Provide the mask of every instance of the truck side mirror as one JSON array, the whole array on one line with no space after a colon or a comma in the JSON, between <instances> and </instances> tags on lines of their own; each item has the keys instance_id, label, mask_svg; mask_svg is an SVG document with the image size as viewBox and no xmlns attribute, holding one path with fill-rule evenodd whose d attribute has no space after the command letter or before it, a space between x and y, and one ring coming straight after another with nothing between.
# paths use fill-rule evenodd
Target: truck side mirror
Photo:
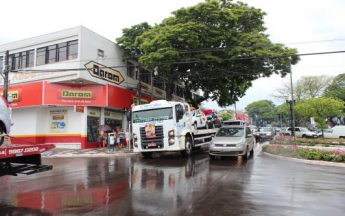
<instances>
[{"instance_id":1,"label":"truck side mirror","mask_svg":"<svg viewBox=\"0 0 345 216\"><path fill-rule=\"evenodd\" d=\"M178 104L178 106L177 104L175 108L176 110L176 122L177 122L181 119L183 118L184 113L184 109L182 105Z\"/></svg>"},{"instance_id":2,"label":"truck side mirror","mask_svg":"<svg viewBox=\"0 0 345 216\"><path fill-rule=\"evenodd\" d=\"M7 98L7 102L10 103L14 102L13 101L13 97L10 93Z\"/></svg>"}]
</instances>

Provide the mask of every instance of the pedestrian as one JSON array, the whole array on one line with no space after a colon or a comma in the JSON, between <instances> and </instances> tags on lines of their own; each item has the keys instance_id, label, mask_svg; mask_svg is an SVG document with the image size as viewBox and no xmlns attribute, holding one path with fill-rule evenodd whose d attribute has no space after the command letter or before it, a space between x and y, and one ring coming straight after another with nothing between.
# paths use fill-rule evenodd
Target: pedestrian
<instances>
[{"instance_id":1,"label":"pedestrian","mask_svg":"<svg viewBox=\"0 0 345 216\"><path fill-rule=\"evenodd\" d=\"M113 129L112 133L109 133L108 136L108 151L109 153L111 149L114 154L115 149L115 135L116 137L115 132Z\"/></svg>"},{"instance_id":2,"label":"pedestrian","mask_svg":"<svg viewBox=\"0 0 345 216\"><path fill-rule=\"evenodd\" d=\"M119 134L121 148L123 148L124 144L123 145L124 142L125 134L122 128L121 127Z\"/></svg>"},{"instance_id":3,"label":"pedestrian","mask_svg":"<svg viewBox=\"0 0 345 216\"><path fill-rule=\"evenodd\" d=\"M104 149L107 145L107 138L108 140L107 134L105 131L103 134L103 147Z\"/></svg>"},{"instance_id":4,"label":"pedestrian","mask_svg":"<svg viewBox=\"0 0 345 216\"><path fill-rule=\"evenodd\" d=\"M99 134L98 138L97 139L97 147L100 148L102 147L103 139L102 134Z\"/></svg>"},{"instance_id":5,"label":"pedestrian","mask_svg":"<svg viewBox=\"0 0 345 216\"><path fill-rule=\"evenodd\" d=\"M129 130L130 129L126 129L125 136L126 141L126 145L128 145L129 147L130 143L131 136Z\"/></svg>"},{"instance_id":6,"label":"pedestrian","mask_svg":"<svg viewBox=\"0 0 345 216\"><path fill-rule=\"evenodd\" d=\"M120 139L119 135L120 131L121 130L117 129L115 135L116 140L116 144L118 147L119 149L120 145Z\"/></svg>"}]
</instances>

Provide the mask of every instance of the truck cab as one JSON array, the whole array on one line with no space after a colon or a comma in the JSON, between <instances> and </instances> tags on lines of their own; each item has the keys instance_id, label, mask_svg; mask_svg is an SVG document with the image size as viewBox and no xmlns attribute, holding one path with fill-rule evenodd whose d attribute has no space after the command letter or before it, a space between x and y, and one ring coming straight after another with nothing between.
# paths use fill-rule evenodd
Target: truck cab
<instances>
[{"instance_id":1,"label":"truck cab","mask_svg":"<svg viewBox=\"0 0 345 216\"><path fill-rule=\"evenodd\" d=\"M183 154L190 155L192 148L200 145L196 138L201 134L208 134L199 131L194 128L190 106L186 103L162 100L158 100L144 105L139 105L132 107L132 126L134 152L141 152L144 157L151 157L153 152L162 152L179 151Z\"/></svg>"}]
</instances>

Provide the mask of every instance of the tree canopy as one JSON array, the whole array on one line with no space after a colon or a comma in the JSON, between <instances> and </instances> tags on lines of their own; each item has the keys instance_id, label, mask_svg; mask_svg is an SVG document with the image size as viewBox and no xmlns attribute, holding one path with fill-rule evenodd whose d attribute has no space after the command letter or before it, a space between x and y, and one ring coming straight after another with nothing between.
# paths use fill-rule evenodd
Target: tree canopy
<instances>
[{"instance_id":1,"label":"tree canopy","mask_svg":"<svg viewBox=\"0 0 345 216\"><path fill-rule=\"evenodd\" d=\"M274 121L277 117L276 108L273 102L269 100L259 100L261 101L256 101L246 106L245 109L249 116L253 118L255 123L257 120L261 120L261 122L266 121Z\"/></svg>"},{"instance_id":2,"label":"tree canopy","mask_svg":"<svg viewBox=\"0 0 345 216\"><path fill-rule=\"evenodd\" d=\"M295 111L300 115L306 118L314 117L315 121L319 124L320 128L325 128L326 124L326 118L329 116L339 116L343 114L343 106L344 108L343 101L342 101L338 99L328 98L323 97L319 98L314 98L298 104L295 107Z\"/></svg>"},{"instance_id":3,"label":"tree canopy","mask_svg":"<svg viewBox=\"0 0 345 216\"><path fill-rule=\"evenodd\" d=\"M283 76L291 72L291 64L296 64L300 58L294 54L298 52L281 44L273 44L265 33L264 20L265 13L261 10L240 2L235 4L230 0L208 0L197 5L172 12L173 16L165 19L161 23L151 27L144 23L134 26L130 29L124 29L124 36L117 39L118 44L125 50L127 55L139 54L138 59L141 64L148 69L152 69L158 67L159 75L164 78L166 86L167 100L172 100L173 82L183 83L185 87L185 99L196 107L204 100L211 99L217 101L220 106L225 106L233 104L244 95L247 89L252 86L251 82L262 77L268 77L274 73ZM202 97L192 97L191 91L200 89L204 92Z\"/></svg>"},{"instance_id":4,"label":"tree canopy","mask_svg":"<svg viewBox=\"0 0 345 216\"><path fill-rule=\"evenodd\" d=\"M294 83L293 87L294 93L294 99L299 100L306 100L314 98L321 97L324 93L325 89L329 86L334 78L335 77L322 75L320 76L304 76L302 77ZM280 87L276 89L273 95L276 98L284 101L288 99L291 99L291 86L290 81L287 81L282 83Z\"/></svg>"},{"instance_id":5,"label":"tree canopy","mask_svg":"<svg viewBox=\"0 0 345 216\"><path fill-rule=\"evenodd\" d=\"M337 98L341 100L345 101L345 73L339 75L334 78L332 83L325 89L324 96L326 97Z\"/></svg>"}]
</instances>

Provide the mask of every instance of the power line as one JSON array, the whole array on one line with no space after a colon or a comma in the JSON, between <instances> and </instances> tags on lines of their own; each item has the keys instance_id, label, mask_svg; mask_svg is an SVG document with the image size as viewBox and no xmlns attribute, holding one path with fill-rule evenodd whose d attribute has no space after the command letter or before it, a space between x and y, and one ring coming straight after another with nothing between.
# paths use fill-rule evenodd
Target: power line
<instances>
[{"instance_id":1,"label":"power line","mask_svg":"<svg viewBox=\"0 0 345 216\"><path fill-rule=\"evenodd\" d=\"M280 58L285 58L295 56L304 56L323 55L334 54L345 53L345 51L331 51L329 52L305 53L299 54L282 55L270 56L265 56L247 57L235 59L229 59L229 58L213 60L199 60L191 61L169 62L158 62L154 64L150 64L140 65L143 66L148 66L167 65L172 64L172 65L202 63L212 62L223 61L227 61L234 62L232 61L250 60L259 59ZM21 70L21 69L13 71L11 72L61 72L78 71L89 70L86 68L72 68L70 69L56 69L34 70ZM136 67L136 65L132 66L120 66L98 67L101 69L110 68L112 69L121 68Z\"/></svg>"}]
</instances>

